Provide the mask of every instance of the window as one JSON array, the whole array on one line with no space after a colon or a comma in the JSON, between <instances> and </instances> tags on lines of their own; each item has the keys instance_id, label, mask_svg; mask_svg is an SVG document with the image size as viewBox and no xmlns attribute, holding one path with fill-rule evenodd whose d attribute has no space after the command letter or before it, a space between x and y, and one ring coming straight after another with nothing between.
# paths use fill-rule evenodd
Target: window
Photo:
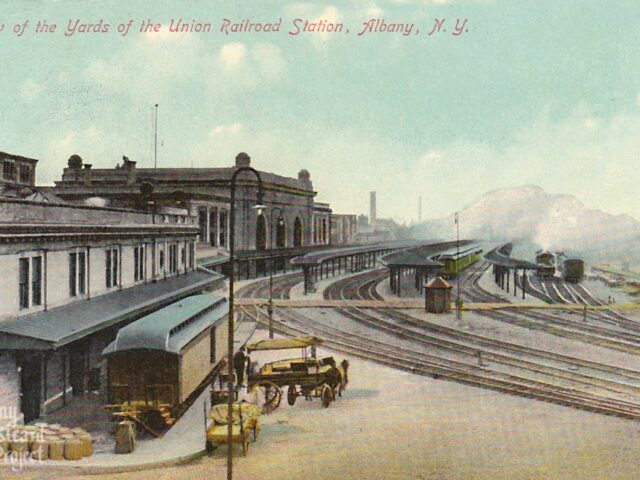
<instances>
[{"instance_id":1,"label":"window","mask_svg":"<svg viewBox=\"0 0 640 480\"><path fill-rule=\"evenodd\" d=\"M134 247L134 281L137 282L145 280L145 246L143 245L138 246Z\"/></svg>"},{"instance_id":2,"label":"window","mask_svg":"<svg viewBox=\"0 0 640 480\"><path fill-rule=\"evenodd\" d=\"M86 259L86 251L77 251L69 254L69 293L71 297L86 294L86 280L87 276L86 267L87 266Z\"/></svg>"},{"instance_id":3,"label":"window","mask_svg":"<svg viewBox=\"0 0 640 480\"><path fill-rule=\"evenodd\" d=\"M19 261L19 296L20 308L23 309L29 308L29 258L20 258Z\"/></svg>"},{"instance_id":4,"label":"window","mask_svg":"<svg viewBox=\"0 0 640 480\"><path fill-rule=\"evenodd\" d=\"M77 254L72 252L69 256L69 293L71 297L76 296L77 294Z\"/></svg>"},{"instance_id":5,"label":"window","mask_svg":"<svg viewBox=\"0 0 640 480\"><path fill-rule=\"evenodd\" d=\"M42 301L42 256L37 256L31 258L32 274L32 306L37 306L41 305Z\"/></svg>"},{"instance_id":6,"label":"window","mask_svg":"<svg viewBox=\"0 0 640 480\"><path fill-rule=\"evenodd\" d=\"M6 180L14 182L16 181L16 166L14 161L9 160L5 160L3 163L3 178Z\"/></svg>"},{"instance_id":7,"label":"window","mask_svg":"<svg viewBox=\"0 0 640 480\"><path fill-rule=\"evenodd\" d=\"M106 287L110 288L118 285L118 249L112 248L106 250L105 274L106 280Z\"/></svg>"},{"instance_id":8,"label":"window","mask_svg":"<svg viewBox=\"0 0 640 480\"><path fill-rule=\"evenodd\" d=\"M183 246L182 245L181 252L181 266L186 266L186 248Z\"/></svg>"},{"instance_id":9,"label":"window","mask_svg":"<svg viewBox=\"0 0 640 480\"><path fill-rule=\"evenodd\" d=\"M177 252L177 245L175 244L171 244L170 243L169 248L168 269L169 273L175 273L177 270L178 259Z\"/></svg>"},{"instance_id":10,"label":"window","mask_svg":"<svg viewBox=\"0 0 640 480\"><path fill-rule=\"evenodd\" d=\"M42 256L35 256L30 258L19 258L19 305L20 309L27 309L33 306L38 306L42 304Z\"/></svg>"},{"instance_id":11,"label":"window","mask_svg":"<svg viewBox=\"0 0 640 480\"><path fill-rule=\"evenodd\" d=\"M195 256L195 246L193 242L189 242L189 268L194 268Z\"/></svg>"},{"instance_id":12,"label":"window","mask_svg":"<svg viewBox=\"0 0 640 480\"><path fill-rule=\"evenodd\" d=\"M20 173L19 177L20 179L20 183L27 184L31 184L32 174L32 169L31 165L25 164L21 164L20 167Z\"/></svg>"}]
</instances>

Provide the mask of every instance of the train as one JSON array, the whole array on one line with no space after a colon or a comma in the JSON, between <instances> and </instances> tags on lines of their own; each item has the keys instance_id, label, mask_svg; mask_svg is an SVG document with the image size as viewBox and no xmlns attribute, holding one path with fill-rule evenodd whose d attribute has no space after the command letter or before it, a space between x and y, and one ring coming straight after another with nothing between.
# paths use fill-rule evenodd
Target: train
<instances>
[{"instance_id":1,"label":"train","mask_svg":"<svg viewBox=\"0 0 640 480\"><path fill-rule=\"evenodd\" d=\"M564 280L568 282L577 283L581 281L584 275L584 261L580 259L576 258L566 258L562 264L562 269L561 273Z\"/></svg>"},{"instance_id":2,"label":"train","mask_svg":"<svg viewBox=\"0 0 640 480\"><path fill-rule=\"evenodd\" d=\"M537 276L543 278L549 278L554 276L556 272L555 262L555 258L554 254L548 251L544 250L538 250L536 254Z\"/></svg>"},{"instance_id":3,"label":"train","mask_svg":"<svg viewBox=\"0 0 640 480\"><path fill-rule=\"evenodd\" d=\"M432 256L430 260L441 262L444 266L439 274L445 278L451 278L456 276L462 271L474 263L481 259L483 251L479 245L466 245L458 252L458 248L449 249Z\"/></svg>"},{"instance_id":4,"label":"train","mask_svg":"<svg viewBox=\"0 0 640 480\"><path fill-rule=\"evenodd\" d=\"M103 353L107 361L107 381L108 403L105 408L118 416L133 420L152 433L171 426L206 387L223 366L225 357L229 306L225 297L211 294L201 294L187 297L158 310L120 329L114 341L106 347Z\"/></svg>"}]
</instances>

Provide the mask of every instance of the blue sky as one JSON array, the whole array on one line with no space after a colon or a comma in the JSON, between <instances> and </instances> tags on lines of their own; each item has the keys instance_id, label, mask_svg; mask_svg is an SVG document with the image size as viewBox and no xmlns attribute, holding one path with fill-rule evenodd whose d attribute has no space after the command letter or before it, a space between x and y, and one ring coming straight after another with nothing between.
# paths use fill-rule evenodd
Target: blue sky
<instances>
[{"instance_id":1,"label":"blue sky","mask_svg":"<svg viewBox=\"0 0 640 480\"><path fill-rule=\"evenodd\" d=\"M407 221L417 218L417 196L423 196L423 217L440 217L473 201L480 194L494 188L533 183L555 193L571 193L591 207L640 217L635 187L640 183L640 40L636 27L640 20L640 1L606 1L423 0L312 2L261 1L223 2L208 0L139 2L3 0L0 4L2 87L0 94L2 150L39 158L39 183L49 183L60 176L68 157L76 152L95 167L114 166L124 153L142 166L153 166L153 104L159 103L159 166L228 166L240 150L250 153L257 168L293 176L303 167L309 170L320 200L330 202L337 213L366 213L369 190L377 190L379 214ZM272 22L282 18L281 32L226 35L217 31L224 17L233 21ZM420 34L408 36L386 33L357 36L363 21L378 17L389 23L414 23ZM343 23L350 33L287 35L295 18ZM171 18L212 23L213 33L176 34L166 31ZM109 22L110 33L63 35L69 20L85 23ZM164 25L158 34L138 34L139 21L149 18ZM35 22L44 19L59 26L56 34L34 34ZM457 37L449 35L457 19L467 19L469 31ZM428 36L436 18L444 19L449 32ZM125 38L117 33L117 24L134 19L133 30ZM13 34L14 23L31 22L23 36Z\"/></svg>"}]
</instances>

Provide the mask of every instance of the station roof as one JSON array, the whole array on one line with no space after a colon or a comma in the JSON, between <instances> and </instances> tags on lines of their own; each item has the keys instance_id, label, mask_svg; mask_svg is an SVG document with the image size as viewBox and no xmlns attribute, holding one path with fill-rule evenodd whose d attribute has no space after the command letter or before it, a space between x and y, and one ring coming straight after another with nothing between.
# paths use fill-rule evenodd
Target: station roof
<instances>
[{"instance_id":1,"label":"station roof","mask_svg":"<svg viewBox=\"0 0 640 480\"><path fill-rule=\"evenodd\" d=\"M440 277L436 277L428 282L425 286L425 288L432 289L449 289L453 288L451 284L442 278Z\"/></svg>"},{"instance_id":2,"label":"station roof","mask_svg":"<svg viewBox=\"0 0 640 480\"><path fill-rule=\"evenodd\" d=\"M194 270L188 274L138 286L80 301L29 315L18 317L0 324L0 348L9 350L24 349L44 350L58 348L118 323L133 319L167 305L179 299L224 281L224 276Z\"/></svg>"},{"instance_id":3,"label":"station roof","mask_svg":"<svg viewBox=\"0 0 640 480\"><path fill-rule=\"evenodd\" d=\"M304 266L314 266L319 265L326 261L346 257L352 255L377 251L405 248L418 245L417 241L396 241L391 242L342 248L330 249L306 254L292 259L290 263L293 265Z\"/></svg>"},{"instance_id":4,"label":"station roof","mask_svg":"<svg viewBox=\"0 0 640 480\"><path fill-rule=\"evenodd\" d=\"M428 244L406 249L386 255L381 259L382 263L390 267L419 267L436 269L444 267L442 263L429 259L435 254L443 252L448 252L451 248L456 246L456 241L450 242L441 242ZM470 240L460 240L460 246L467 245L473 241Z\"/></svg>"},{"instance_id":5,"label":"station roof","mask_svg":"<svg viewBox=\"0 0 640 480\"><path fill-rule=\"evenodd\" d=\"M104 349L103 356L133 350L158 350L177 354L192 340L210 326L213 325L228 314L229 308L226 298L218 295L208 294L202 294L187 297L152 313L122 328L118 332L115 340Z\"/></svg>"},{"instance_id":6,"label":"station roof","mask_svg":"<svg viewBox=\"0 0 640 480\"><path fill-rule=\"evenodd\" d=\"M494 265L506 268L519 269L538 269L539 267L534 263L510 257L510 254L513 246L509 243L498 247L496 247L489 251L484 257L486 261Z\"/></svg>"}]
</instances>

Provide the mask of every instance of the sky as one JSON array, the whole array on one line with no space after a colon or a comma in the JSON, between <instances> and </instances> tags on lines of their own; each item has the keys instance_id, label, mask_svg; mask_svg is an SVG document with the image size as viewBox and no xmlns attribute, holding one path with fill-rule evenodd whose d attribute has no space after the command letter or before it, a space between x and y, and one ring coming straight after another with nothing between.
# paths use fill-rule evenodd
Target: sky
<instances>
[{"instance_id":1,"label":"sky","mask_svg":"<svg viewBox=\"0 0 640 480\"><path fill-rule=\"evenodd\" d=\"M50 184L60 177L70 155L78 154L95 168L115 166L125 154L142 168L154 166L154 104L158 104L158 167L219 167L232 165L237 152L246 151L257 169L294 177L301 168L309 170L319 201L329 202L336 213L368 213L369 190L377 191L378 215L406 222L416 221L420 195L424 219L444 216L469 204L488 190L533 183L552 193L572 194L591 208L640 217L640 203L635 188L640 182L640 36L636 34L640 16L640 1L550 0L359 0L294 2L267 0L228 2L209 0L137 1L1 0L0 5L0 111L0 150L39 159L37 183ZM224 18L232 22L281 23L279 32L220 32ZM295 19L344 25L341 33L303 32L293 36ZM410 35L394 32L359 33L372 18L389 24L414 24ZM170 20L212 24L211 32L170 33ZM101 22L109 25L108 33L80 32L81 26ZM143 19L162 24L159 32L139 33ZM38 20L58 25L53 33L35 33ZM69 22L80 25L72 35L65 35ZM125 36L117 28L132 20ZM436 20L445 22L431 36ZM466 20L461 35L453 32Z\"/></svg>"}]
</instances>

